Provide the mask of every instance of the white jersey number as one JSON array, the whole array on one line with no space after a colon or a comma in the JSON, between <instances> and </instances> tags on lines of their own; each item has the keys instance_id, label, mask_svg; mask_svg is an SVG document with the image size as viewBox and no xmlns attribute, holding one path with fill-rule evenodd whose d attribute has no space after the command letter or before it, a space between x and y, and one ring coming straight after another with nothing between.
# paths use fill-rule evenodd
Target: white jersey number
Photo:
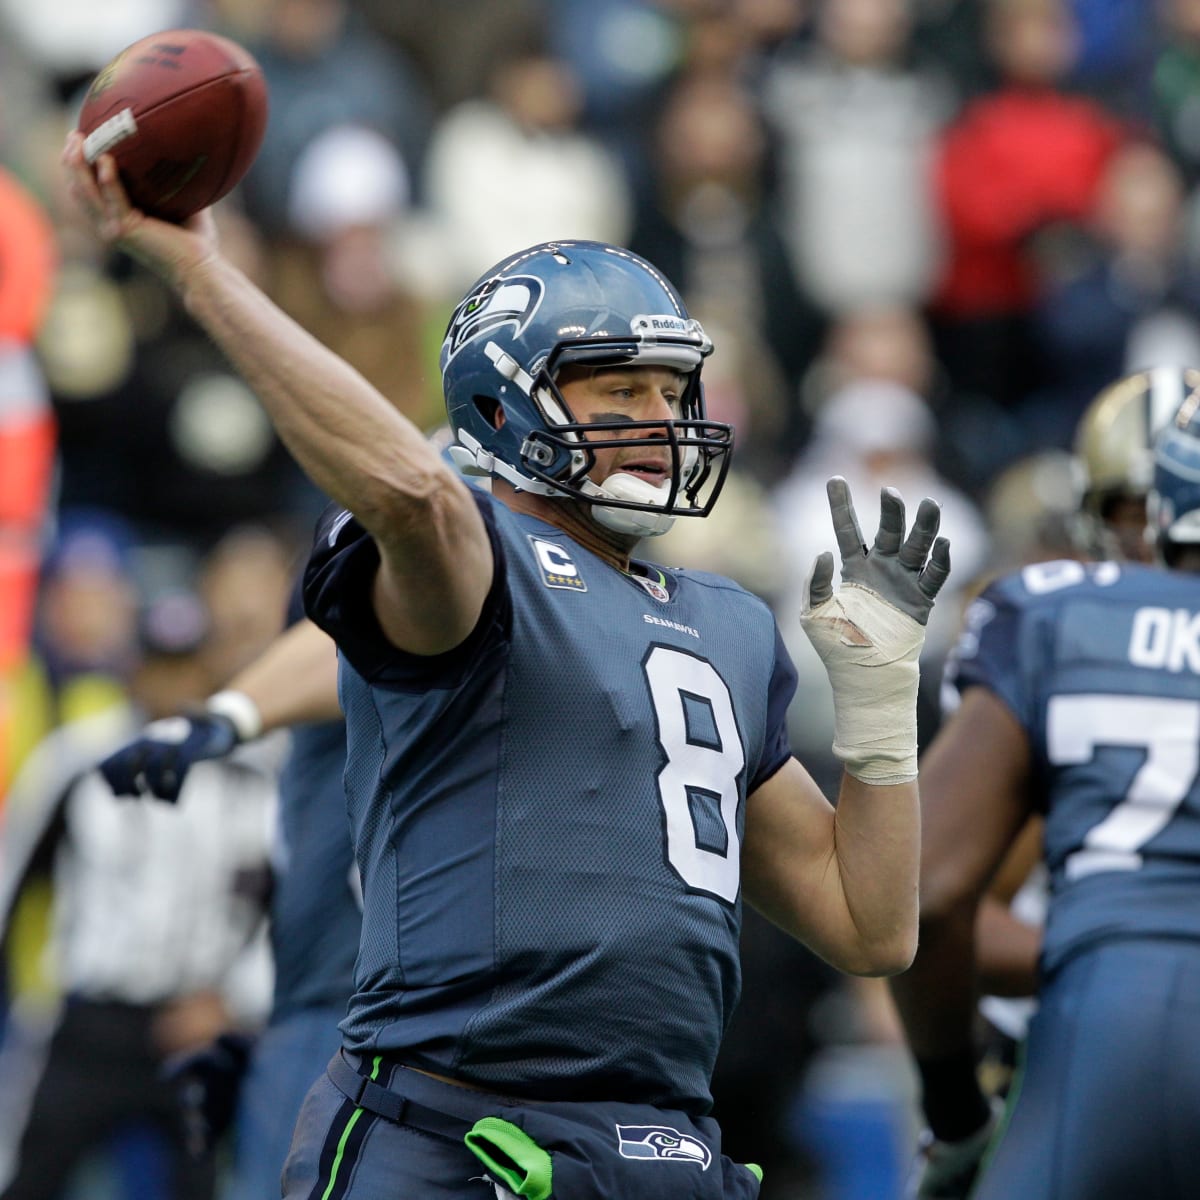
<instances>
[{"instance_id":1,"label":"white jersey number","mask_svg":"<svg viewBox=\"0 0 1200 1200\"><path fill-rule=\"evenodd\" d=\"M709 662L669 647L658 646L647 657L644 668L658 724L659 741L667 760L658 775L659 796L665 813L668 861L687 885L734 903L740 882L740 844L737 832L738 776L745 766L745 756L728 688ZM707 837L708 845L701 845L694 805L715 811L723 828L720 838ZM689 709L711 713L702 732L689 728Z\"/></svg>"},{"instance_id":2,"label":"white jersey number","mask_svg":"<svg viewBox=\"0 0 1200 1200\"><path fill-rule=\"evenodd\" d=\"M1048 706L1047 744L1049 760L1058 766L1088 762L1099 746L1130 746L1144 749L1147 757L1133 778L1123 799L1085 835L1083 848L1068 857L1065 864L1068 880L1106 870L1134 870L1142 865L1141 848L1167 825L1196 781L1200 765L1200 703L1191 700L1095 694L1052 697Z\"/></svg>"}]
</instances>

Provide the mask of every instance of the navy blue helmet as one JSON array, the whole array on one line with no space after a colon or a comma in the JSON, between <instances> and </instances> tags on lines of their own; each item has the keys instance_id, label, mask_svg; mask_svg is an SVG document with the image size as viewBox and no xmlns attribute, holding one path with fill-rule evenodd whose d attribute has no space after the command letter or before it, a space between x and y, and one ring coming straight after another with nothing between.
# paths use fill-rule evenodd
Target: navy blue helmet
<instances>
[{"instance_id":1,"label":"navy blue helmet","mask_svg":"<svg viewBox=\"0 0 1200 1200\"><path fill-rule=\"evenodd\" d=\"M451 451L463 472L497 476L526 491L587 501L598 521L622 532L648 536L666 531L678 515L706 516L724 483L732 444L731 426L707 420L700 376L704 358L712 352L712 341L688 313L675 287L650 263L619 246L587 241L560 241L531 247L501 262L473 285L450 319L440 357L448 419L458 443ZM576 422L555 381L559 371L568 364L666 366L686 376L679 417L673 420ZM660 487L619 472L598 485L589 479L597 450L642 442L669 445L673 463L672 478Z\"/></svg>"},{"instance_id":2,"label":"navy blue helmet","mask_svg":"<svg viewBox=\"0 0 1200 1200\"><path fill-rule=\"evenodd\" d=\"M1158 437L1155 448L1154 478L1149 504L1151 519L1161 556L1168 565L1174 564L1179 546L1200 544L1200 384L1188 391L1180 407Z\"/></svg>"}]
</instances>

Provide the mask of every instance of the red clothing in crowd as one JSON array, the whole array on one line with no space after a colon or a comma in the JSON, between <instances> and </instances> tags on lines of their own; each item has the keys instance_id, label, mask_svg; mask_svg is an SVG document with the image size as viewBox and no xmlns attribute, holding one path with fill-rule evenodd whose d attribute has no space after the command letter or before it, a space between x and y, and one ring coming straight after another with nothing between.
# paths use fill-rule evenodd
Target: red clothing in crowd
<instances>
[{"instance_id":1,"label":"red clothing in crowd","mask_svg":"<svg viewBox=\"0 0 1200 1200\"><path fill-rule=\"evenodd\" d=\"M947 266L934 300L935 311L953 318L963 319L1027 311L1036 291L1036 274L1026 248L1028 237L1054 222L1085 220L1090 213L1105 166L1124 136L1122 126L1096 103L1049 89L1007 89L984 96L970 105L942 138L936 168L936 189L949 244Z\"/></svg>"}]
</instances>

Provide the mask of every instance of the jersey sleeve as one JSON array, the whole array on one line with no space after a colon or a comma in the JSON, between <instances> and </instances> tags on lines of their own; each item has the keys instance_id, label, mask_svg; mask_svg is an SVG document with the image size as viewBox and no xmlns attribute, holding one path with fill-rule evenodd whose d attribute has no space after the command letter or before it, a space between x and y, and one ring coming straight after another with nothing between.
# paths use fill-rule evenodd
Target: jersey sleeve
<instances>
[{"instance_id":1,"label":"jersey sleeve","mask_svg":"<svg viewBox=\"0 0 1200 1200\"><path fill-rule=\"evenodd\" d=\"M766 737L757 770L749 783L748 793L752 793L775 774L792 755L787 729L787 714L797 686L797 673L784 644L780 631L776 624L774 665L768 687Z\"/></svg>"},{"instance_id":2,"label":"jersey sleeve","mask_svg":"<svg viewBox=\"0 0 1200 1200\"><path fill-rule=\"evenodd\" d=\"M302 583L305 614L334 639L342 656L368 682L404 690L436 686L451 686L468 672L482 654L508 638L511 628L511 602L506 584L506 563L502 541L496 528L490 495L472 488L472 495L481 512L493 551L494 568L493 581L476 627L460 645L442 654L426 656L410 654L392 645L382 630L372 605L373 583L380 564L379 550L373 538L348 511L332 504L318 520L313 545Z\"/></svg>"},{"instance_id":3,"label":"jersey sleeve","mask_svg":"<svg viewBox=\"0 0 1200 1200\"><path fill-rule=\"evenodd\" d=\"M1033 704L1025 664L1030 631L1023 591L1013 580L1003 580L988 587L968 608L962 633L947 665L946 683L960 696L973 686L987 687L1010 709L1025 728L1029 729L1034 719Z\"/></svg>"}]
</instances>

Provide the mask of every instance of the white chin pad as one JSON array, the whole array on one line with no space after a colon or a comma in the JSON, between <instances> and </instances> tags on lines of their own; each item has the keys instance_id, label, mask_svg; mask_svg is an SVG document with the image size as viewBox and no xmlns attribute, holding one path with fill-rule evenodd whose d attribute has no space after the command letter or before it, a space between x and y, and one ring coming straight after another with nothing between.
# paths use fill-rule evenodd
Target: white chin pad
<instances>
[{"instance_id":1,"label":"white chin pad","mask_svg":"<svg viewBox=\"0 0 1200 1200\"><path fill-rule=\"evenodd\" d=\"M656 486L641 477L624 472L616 472L605 480L600 486L601 491L614 499L645 504L660 505L665 504L670 494L670 482Z\"/></svg>"},{"instance_id":2,"label":"white chin pad","mask_svg":"<svg viewBox=\"0 0 1200 1200\"><path fill-rule=\"evenodd\" d=\"M657 536L666 532L673 526L675 518L667 513L620 508L610 508L596 503L591 510L599 523L614 531L641 536ZM644 479L619 471L611 476L597 489L600 494L614 499L648 505L664 505L669 498L671 486L669 482L656 487Z\"/></svg>"}]
</instances>

